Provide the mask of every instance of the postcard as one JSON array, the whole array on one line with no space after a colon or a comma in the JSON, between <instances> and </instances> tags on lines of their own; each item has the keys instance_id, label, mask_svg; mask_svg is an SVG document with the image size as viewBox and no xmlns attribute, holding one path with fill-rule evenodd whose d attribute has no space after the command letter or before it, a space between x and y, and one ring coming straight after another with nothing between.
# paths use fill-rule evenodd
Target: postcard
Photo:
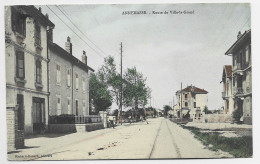
<instances>
[{"instance_id":1,"label":"postcard","mask_svg":"<svg viewBox=\"0 0 260 164\"><path fill-rule=\"evenodd\" d=\"M30 5L6 5L4 9L6 93L7 156L10 161L47 160L133 159L190 159L253 158L252 121L252 68L251 37L251 3L169 3L167 4L118 4Z\"/></svg>"}]
</instances>

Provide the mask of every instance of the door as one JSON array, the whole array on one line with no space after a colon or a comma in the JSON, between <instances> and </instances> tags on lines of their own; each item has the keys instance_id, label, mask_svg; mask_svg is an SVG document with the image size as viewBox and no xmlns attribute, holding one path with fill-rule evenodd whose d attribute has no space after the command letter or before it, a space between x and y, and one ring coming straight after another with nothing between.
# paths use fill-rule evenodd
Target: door
<instances>
[{"instance_id":1,"label":"door","mask_svg":"<svg viewBox=\"0 0 260 164\"><path fill-rule=\"evenodd\" d=\"M24 99L23 95L19 94L17 96L17 101L18 109L17 114L18 130L24 130Z\"/></svg>"},{"instance_id":2,"label":"door","mask_svg":"<svg viewBox=\"0 0 260 164\"><path fill-rule=\"evenodd\" d=\"M41 98L33 98L33 133L39 133L45 130L45 110L44 106L45 100Z\"/></svg>"}]
</instances>

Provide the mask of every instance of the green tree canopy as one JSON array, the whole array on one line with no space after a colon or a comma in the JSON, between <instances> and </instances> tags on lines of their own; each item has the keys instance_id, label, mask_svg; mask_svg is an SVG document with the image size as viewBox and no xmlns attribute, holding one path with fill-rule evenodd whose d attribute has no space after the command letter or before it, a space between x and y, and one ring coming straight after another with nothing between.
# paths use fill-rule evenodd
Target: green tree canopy
<instances>
[{"instance_id":1,"label":"green tree canopy","mask_svg":"<svg viewBox=\"0 0 260 164\"><path fill-rule=\"evenodd\" d=\"M135 66L132 68L128 68L125 74L124 75L124 89L123 94L124 102L124 106L129 107L133 107L137 110L140 105L144 107L147 103L148 93L148 88L146 85L146 78L144 78L143 74L137 71Z\"/></svg>"},{"instance_id":2,"label":"green tree canopy","mask_svg":"<svg viewBox=\"0 0 260 164\"><path fill-rule=\"evenodd\" d=\"M90 82L90 97L90 101L93 105L95 109L96 112L101 111L106 111L112 104L112 96L111 96L109 91L108 88L105 83L100 80L96 74L92 73L91 75Z\"/></svg>"}]
</instances>

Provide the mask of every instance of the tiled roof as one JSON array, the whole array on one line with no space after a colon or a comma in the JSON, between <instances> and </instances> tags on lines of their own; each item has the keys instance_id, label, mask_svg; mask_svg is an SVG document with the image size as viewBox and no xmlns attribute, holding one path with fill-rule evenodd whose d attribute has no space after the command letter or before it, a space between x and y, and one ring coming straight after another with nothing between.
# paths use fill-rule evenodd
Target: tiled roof
<instances>
[{"instance_id":1,"label":"tiled roof","mask_svg":"<svg viewBox=\"0 0 260 164\"><path fill-rule=\"evenodd\" d=\"M225 65L225 68L226 74L228 77L232 75L232 66L230 65Z\"/></svg>"},{"instance_id":2,"label":"tiled roof","mask_svg":"<svg viewBox=\"0 0 260 164\"><path fill-rule=\"evenodd\" d=\"M181 91L187 92L191 92L193 89L193 93L197 93L206 94L208 93L206 90L198 88L198 87L193 86L189 86L187 87Z\"/></svg>"},{"instance_id":3,"label":"tiled roof","mask_svg":"<svg viewBox=\"0 0 260 164\"><path fill-rule=\"evenodd\" d=\"M63 58L74 64L87 71L90 70L94 72L94 69L93 69L80 61L80 60L75 57L67 52L67 51L62 48L58 45L50 41L48 41L48 48L56 53L56 55L58 55Z\"/></svg>"}]
</instances>

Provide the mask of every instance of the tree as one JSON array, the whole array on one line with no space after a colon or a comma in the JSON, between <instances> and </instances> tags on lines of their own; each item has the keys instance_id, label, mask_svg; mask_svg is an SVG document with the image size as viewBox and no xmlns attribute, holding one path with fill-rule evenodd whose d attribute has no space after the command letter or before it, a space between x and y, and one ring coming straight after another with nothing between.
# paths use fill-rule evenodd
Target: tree
<instances>
[{"instance_id":1,"label":"tree","mask_svg":"<svg viewBox=\"0 0 260 164\"><path fill-rule=\"evenodd\" d=\"M167 116L168 114L168 110L169 112L172 108L168 105L164 105L163 109L164 107L164 115Z\"/></svg>"},{"instance_id":2,"label":"tree","mask_svg":"<svg viewBox=\"0 0 260 164\"><path fill-rule=\"evenodd\" d=\"M121 103L120 105L121 91L122 79L120 74L116 71L116 66L114 58L112 56L108 56L108 57L104 59L104 64L101 68L99 72L99 75L102 80L106 83L109 88L109 90L112 96L113 100L113 102L115 102L119 110ZM118 111L118 120L120 119L120 115L121 111Z\"/></svg>"},{"instance_id":3,"label":"tree","mask_svg":"<svg viewBox=\"0 0 260 164\"><path fill-rule=\"evenodd\" d=\"M112 96L111 96L109 91L108 88L104 82L100 80L96 74L92 73L90 79L90 94L90 103L94 106L96 113L100 111L106 111L112 104Z\"/></svg>"},{"instance_id":4,"label":"tree","mask_svg":"<svg viewBox=\"0 0 260 164\"><path fill-rule=\"evenodd\" d=\"M123 95L124 99L123 100L124 106L128 107L132 107L136 110L138 110L138 106L142 106L144 109L144 107L147 103L148 95L148 88L146 85L146 79L143 75L143 74L137 71L135 66L132 68L128 68L125 74L124 75L124 86L125 84Z\"/></svg>"},{"instance_id":5,"label":"tree","mask_svg":"<svg viewBox=\"0 0 260 164\"><path fill-rule=\"evenodd\" d=\"M203 112L206 114L212 114L212 111L208 110L208 108L209 107L205 106Z\"/></svg>"}]
</instances>

